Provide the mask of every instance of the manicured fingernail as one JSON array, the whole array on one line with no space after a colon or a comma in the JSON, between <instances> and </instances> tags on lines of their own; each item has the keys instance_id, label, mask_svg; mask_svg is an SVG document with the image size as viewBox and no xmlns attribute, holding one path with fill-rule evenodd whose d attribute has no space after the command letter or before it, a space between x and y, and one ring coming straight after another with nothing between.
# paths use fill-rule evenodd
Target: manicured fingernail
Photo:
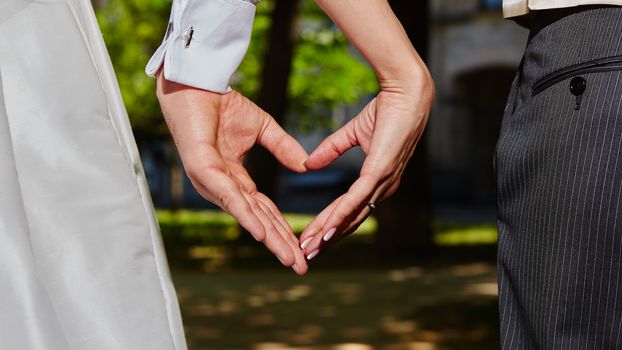
<instances>
[{"instance_id":1,"label":"manicured fingernail","mask_svg":"<svg viewBox=\"0 0 622 350\"><path fill-rule=\"evenodd\" d=\"M314 237L315 236L311 236L309 237L303 241L301 245L300 246L301 249L305 249L310 242Z\"/></svg>"},{"instance_id":2,"label":"manicured fingernail","mask_svg":"<svg viewBox=\"0 0 622 350\"><path fill-rule=\"evenodd\" d=\"M317 249L313 251L307 256L307 260L311 260L319 254L319 250Z\"/></svg>"},{"instance_id":3,"label":"manicured fingernail","mask_svg":"<svg viewBox=\"0 0 622 350\"><path fill-rule=\"evenodd\" d=\"M336 228L332 228L326 232L323 238L324 241L328 241L332 238L336 231Z\"/></svg>"}]
</instances>

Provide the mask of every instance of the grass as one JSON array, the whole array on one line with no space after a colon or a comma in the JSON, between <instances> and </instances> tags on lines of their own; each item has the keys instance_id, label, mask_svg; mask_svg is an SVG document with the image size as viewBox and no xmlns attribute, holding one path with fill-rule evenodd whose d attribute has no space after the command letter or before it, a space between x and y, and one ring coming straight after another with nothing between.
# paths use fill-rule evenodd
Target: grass
<instances>
[{"instance_id":1,"label":"grass","mask_svg":"<svg viewBox=\"0 0 622 350\"><path fill-rule=\"evenodd\" d=\"M182 210L174 212L166 210L157 210L157 216L165 237L173 238L200 239L205 244L232 241L240 235L237 223L231 216L221 211L209 210L198 211ZM497 240L497 233L495 225L464 225L458 224L436 223L434 227L434 242L440 246L481 245L488 245L495 244ZM296 233L301 233L315 216L302 214L284 213L285 217ZM356 235L371 235L376 232L378 223L374 217L370 217L356 230Z\"/></svg>"},{"instance_id":2,"label":"grass","mask_svg":"<svg viewBox=\"0 0 622 350\"><path fill-rule=\"evenodd\" d=\"M238 246L239 229L235 219L220 211L159 211L158 216L164 237L182 310L190 350L216 349L221 350L443 350L498 349L497 292L494 263L466 263L455 257L435 266L394 266L373 262L369 253L377 227L377 221L372 217L364 223L354 237L332 254L318 257L307 276L297 277L290 271L280 268L272 256L260 246ZM497 232L493 225L464 225L449 223L435 223L435 243L447 247L453 254L466 250L464 246L494 247ZM299 234L314 216L287 213L285 218Z\"/></svg>"},{"instance_id":3,"label":"grass","mask_svg":"<svg viewBox=\"0 0 622 350\"><path fill-rule=\"evenodd\" d=\"M176 273L174 277L182 309L190 349L248 350L401 350L498 349L496 280L494 264L472 263L442 267L406 267L397 269L335 270L316 270L301 279L288 271L266 270L241 270L203 274L197 273Z\"/></svg>"},{"instance_id":4,"label":"grass","mask_svg":"<svg viewBox=\"0 0 622 350\"><path fill-rule=\"evenodd\" d=\"M456 224L452 225L442 224L437 224L435 228L434 241L438 246L481 245L489 245L496 244L498 238L496 225L462 225Z\"/></svg>"}]
</instances>

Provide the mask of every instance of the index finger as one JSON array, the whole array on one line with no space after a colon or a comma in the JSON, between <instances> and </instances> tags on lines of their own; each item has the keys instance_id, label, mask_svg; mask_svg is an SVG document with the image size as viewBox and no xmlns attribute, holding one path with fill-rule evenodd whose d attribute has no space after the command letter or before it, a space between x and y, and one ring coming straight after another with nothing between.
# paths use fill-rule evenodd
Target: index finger
<instances>
[{"instance_id":1,"label":"index finger","mask_svg":"<svg viewBox=\"0 0 622 350\"><path fill-rule=\"evenodd\" d=\"M324 241L328 241L335 233L339 229L348 226L352 219L356 218L365 207L364 203L373 200L372 196L376 193L376 191L379 186L379 181L372 177L363 175L359 178L350 188L346 194L344 194L339 202L332 211L322 226L321 232Z\"/></svg>"},{"instance_id":2,"label":"index finger","mask_svg":"<svg viewBox=\"0 0 622 350\"><path fill-rule=\"evenodd\" d=\"M296 172L301 173L307 171L304 162L308 159L308 154L297 141L282 128L271 116L266 113L267 123L263 131L259 136L258 143L272 153L280 163L289 169Z\"/></svg>"}]
</instances>

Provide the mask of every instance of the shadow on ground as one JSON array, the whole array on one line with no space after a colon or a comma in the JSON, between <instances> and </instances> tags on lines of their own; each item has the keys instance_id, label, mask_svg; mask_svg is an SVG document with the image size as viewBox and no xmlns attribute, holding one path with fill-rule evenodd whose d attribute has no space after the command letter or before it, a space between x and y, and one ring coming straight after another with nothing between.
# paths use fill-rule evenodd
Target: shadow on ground
<instances>
[{"instance_id":1,"label":"shadow on ground","mask_svg":"<svg viewBox=\"0 0 622 350\"><path fill-rule=\"evenodd\" d=\"M497 291L494 265L489 263L459 263L448 266L438 267L411 267L388 269L318 269L303 277L298 277L286 270L248 269L210 273L190 272L178 272L174 274L185 323L190 350L216 349L221 350L368 350L372 349L389 350L498 349Z\"/></svg>"}]
</instances>

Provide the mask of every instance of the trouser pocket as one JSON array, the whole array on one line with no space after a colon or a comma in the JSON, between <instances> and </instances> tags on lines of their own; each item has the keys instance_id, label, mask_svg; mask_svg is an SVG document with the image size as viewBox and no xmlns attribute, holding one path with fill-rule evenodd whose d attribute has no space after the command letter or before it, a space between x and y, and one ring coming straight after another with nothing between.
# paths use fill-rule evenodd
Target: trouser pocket
<instances>
[{"instance_id":1,"label":"trouser pocket","mask_svg":"<svg viewBox=\"0 0 622 350\"><path fill-rule=\"evenodd\" d=\"M566 67L549 74L540 79L533 85L532 92L532 96L534 97L555 85L568 81L568 88L570 93L575 96L575 111L581 108L583 94L584 94L588 85L586 79L583 75L594 73L617 71L622 71L622 55L602 58Z\"/></svg>"}]
</instances>

